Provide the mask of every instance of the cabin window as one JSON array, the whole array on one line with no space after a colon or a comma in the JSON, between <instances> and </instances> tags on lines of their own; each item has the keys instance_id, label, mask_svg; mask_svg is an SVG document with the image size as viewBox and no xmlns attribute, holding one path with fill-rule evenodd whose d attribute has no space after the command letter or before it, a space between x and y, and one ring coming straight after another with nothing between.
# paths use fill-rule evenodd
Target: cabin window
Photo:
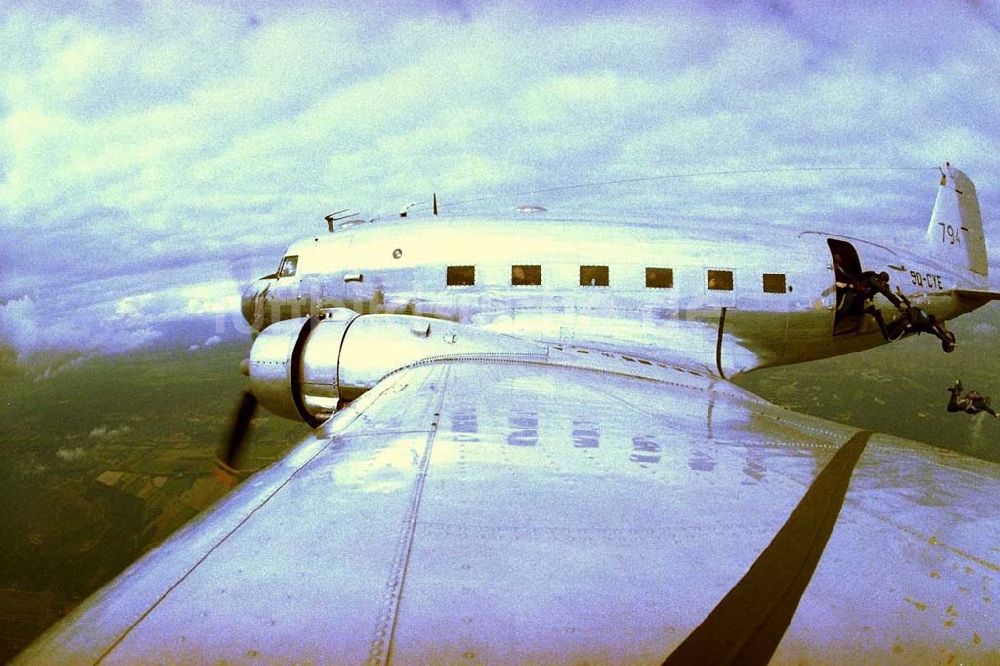
<instances>
[{"instance_id":1,"label":"cabin window","mask_svg":"<svg viewBox=\"0 0 1000 666\"><path fill-rule=\"evenodd\" d=\"M471 286L475 284L475 266L447 266L447 286Z\"/></svg>"},{"instance_id":2,"label":"cabin window","mask_svg":"<svg viewBox=\"0 0 1000 666\"><path fill-rule=\"evenodd\" d=\"M515 286L536 285L541 285L541 265L514 265L511 269L511 284Z\"/></svg>"},{"instance_id":3,"label":"cabin window","mask_svg":"<svg viewBox=\"0 0 1000 666\"><path fill-rule=\"evenodd\" d=\"M291 277L296 275L298 255L290 255L285 257L284 256L277 275L279 277Z\"/></svg>"},{"instance_id":4,"label":"cabin window","mask_svg":"<svg viewBox=\"0 0 1000 666\"><path fill-rule=\"evenodd\" d=\"M673 288L673 273L671 268L653 267L646 267L646 288Z\"/></svg>"},{"instance_id":5,"label":"cabin window","mask_svg":"<svg viewBox=\"0 0 1000 666\"><path fill-rule=\"evenodd\" d=\"M709 270L707 273L707 288L710 290L722 290L733 291L733 275L732 271L718 270Z\"/></svg>"},{"instance_id":6,"label":"cabin window","mask_svg":"<svg viewBox=\"0 0 1000 666\"><path fill-rule=\"evenodd\" d=\"M609 275L607 266L580 266L580 286L609 286Z\"/></svg>"},{"instance_id":7,"label":"cabin window","mask_svg":"<svg viewBox=\"0 0 1000 666\"><path fill-rule=\"evenodd\" d=\"M763 276L763 291L766 293L786 293L786 278L785 274L769 273L765 273Z\"/></svg>"}]
</instances>

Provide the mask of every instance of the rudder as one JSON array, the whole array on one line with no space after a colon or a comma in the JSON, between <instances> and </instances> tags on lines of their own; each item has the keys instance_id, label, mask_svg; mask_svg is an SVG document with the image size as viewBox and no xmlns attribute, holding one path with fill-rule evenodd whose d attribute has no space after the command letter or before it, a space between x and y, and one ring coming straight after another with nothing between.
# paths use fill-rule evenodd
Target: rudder
<instances>
[{"instance_id":1,"label":"rudder","mask_svg":"<svg viewBox=\"0 0 1000 666\"><path fill-rule=\"evenodd\" d=\"M963 172L946 162L941 169L941 180L925 239L932 256L940 259L951 265L977 274L984 277L988 276L988 262L978 199L974 184Z\"/></svg>"}]
</instances>

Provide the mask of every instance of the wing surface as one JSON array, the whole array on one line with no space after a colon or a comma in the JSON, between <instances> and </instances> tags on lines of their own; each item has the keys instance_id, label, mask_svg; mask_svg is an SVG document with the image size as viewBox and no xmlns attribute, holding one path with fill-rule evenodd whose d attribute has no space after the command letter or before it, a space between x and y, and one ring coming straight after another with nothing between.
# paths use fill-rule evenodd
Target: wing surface
<instances>
[{"instance_id":1,"label":"wing surface","mask_svg":"<svg viewBox=\"0 0 1000 666\"><path fill-rule=\"evenodd\" d=\"M570 662L659 663L673 653L675 664L734 659L773 662L846 663L978 662L997 659L996 611L998 466L886 436L868 433L779 409L725 382L675 368L636 366L644 374L473 358L415 366L395 373L307 438L284 460L251 478L209 512L138 562L39 640L20 659L40 663L266 662L533 663Z\"/></svg>"}]
</instances>

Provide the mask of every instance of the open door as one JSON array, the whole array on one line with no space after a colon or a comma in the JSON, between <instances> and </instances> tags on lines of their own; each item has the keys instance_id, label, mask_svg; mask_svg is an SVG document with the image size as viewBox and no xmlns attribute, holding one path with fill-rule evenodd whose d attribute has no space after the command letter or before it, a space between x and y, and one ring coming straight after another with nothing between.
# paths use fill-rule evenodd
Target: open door
<instances>
[{"instance_id":1,"label":"open door","mask_svg":"<svg viewBox=\"0 0 1000 666\"><path fill-rule=\"evenodd\" d=\"M833 330L833 336L847 335L856 333L860 330L864 315L864 299L860 298L850 287L844 287L839 285L851 283L863 272L857 252L851 244L845 241L834 239L827 239L833 260L832 264L835 281L838 285Z\"/></svg>"}]
</instances>

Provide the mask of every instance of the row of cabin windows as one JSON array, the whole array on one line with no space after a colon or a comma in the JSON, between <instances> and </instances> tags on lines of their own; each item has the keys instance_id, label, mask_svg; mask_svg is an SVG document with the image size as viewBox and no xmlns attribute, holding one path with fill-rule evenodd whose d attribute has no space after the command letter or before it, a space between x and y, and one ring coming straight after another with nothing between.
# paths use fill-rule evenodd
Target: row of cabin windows
<instances>
[{"instance_id":1,"label":"row of cabin windows","mask_svg":"<svg viewBox=\"0 0 1000 666\"><path fill-rule=\"evenodd\" d=\"M542 282L540 265L513 265L511 269L511 286L540 286ZM609 266L586 265L579 267L579 285L584 286L609 286ZM645 272L645 284L647 288L673 288L673 269L662 267L646 267ZM447 266L447 286L475 286L475 266ZM733 291L733 272L725 270L707 270L707 286L708 290ZM786 275L779 273L764 273L762 277L762 286L765 293L785 293L791 289L786 286Z\"/></svg>"}]
</instances>

